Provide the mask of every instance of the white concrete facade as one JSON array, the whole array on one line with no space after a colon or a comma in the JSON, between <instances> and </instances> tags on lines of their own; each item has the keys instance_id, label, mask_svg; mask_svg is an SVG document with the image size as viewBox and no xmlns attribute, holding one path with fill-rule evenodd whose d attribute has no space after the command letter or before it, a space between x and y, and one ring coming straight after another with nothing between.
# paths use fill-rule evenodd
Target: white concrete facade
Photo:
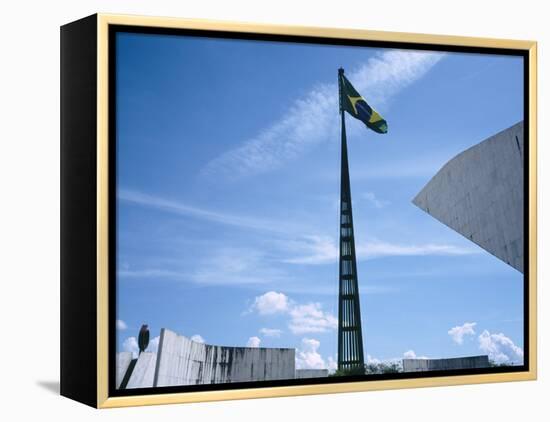
<instances>
[{"instance_id":1,"label":"white concrete facade","mask_svg":"<svg viewBox=\"0 0 550 422\"><path fill-rule=\"evenodd\" d=\"M186 337L162 328L160 338L154 386L170 386L238 382L291 379L295 378L295 349L285 348L261 348L216 346L195 342Z\"/></svg>"},{"instance_id":2,"label":"white concrete facade","mask_svg":"<svg viewBox=\"0 0 550 422\"><path fill-rule=\"evenodd\" d=\"M130 364L132 360L132 352L121 352L116 354L116 388L119 388L122 382Z\"/></svg>"},{"instance_id":3,"label":"white concrete facade","mask_svg":"<svg viewBox=\"0 0 550 422\"><path fill-rule=\"evenodd\" d=\"M153 387L154 378L155 374L157 357L156 353L146 352L142 352L139 356L126 386L127 389Z\"/></svg>"},{"instance_id":4,"label":"white concrete facade","mask_svg":"<svg viewBox=\"0 0 550 422\"><path fill-rule=\"evenodd\" d=\"M413 200L414 204L441 222L459 233L517 270L523 272L524 262L524 125L521 121L459 154L444 165L417 195Z\"/></svg>"},{"instance_id":5,"label":"white concrete facade","mask_svg":"<svg viewBox=\"0 0 550 422\"><path fill-rule=\"evenodd\" d=\"M474 356L440 359L403 359L403 372L421 372L439 370L457 370L461 369L484 368L489 367L488 355L481 355L479 356Z\"/></svg>"},{"instance_id":6,"label":"white concrete facade","mask_svg":"<svg viewBox=\"0 0 550 422\"><path fill-rule=\"evenodd\" d=\"M297 369L295 373L295 378L298 379L317 378L328 377L328 369Z\"/></svg>"}]
</instances>

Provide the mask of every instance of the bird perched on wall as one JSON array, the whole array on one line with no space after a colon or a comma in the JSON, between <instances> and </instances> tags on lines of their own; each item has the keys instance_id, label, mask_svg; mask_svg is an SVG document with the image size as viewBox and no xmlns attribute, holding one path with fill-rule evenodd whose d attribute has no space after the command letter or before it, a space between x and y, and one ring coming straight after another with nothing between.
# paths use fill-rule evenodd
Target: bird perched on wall
<instances>
[{"instance_id":1,"label":"bird perched on wall","mask_svg":"<svg viewBox=\"0 0 550 422\"><path fill-rule=\"evenodd\" d=\"M148 324L143 324L139 332L138 339L139 352L141 355L141 352L145 351L148 346L149 342L149 337L150 337L149 333Z\"/></svg>"}]
</instances>

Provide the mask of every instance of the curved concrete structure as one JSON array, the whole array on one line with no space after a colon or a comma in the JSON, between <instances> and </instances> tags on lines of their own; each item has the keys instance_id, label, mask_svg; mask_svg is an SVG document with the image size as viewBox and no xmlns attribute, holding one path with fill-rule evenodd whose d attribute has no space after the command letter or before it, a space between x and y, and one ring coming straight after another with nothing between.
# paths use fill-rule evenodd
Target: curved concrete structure
<instances>
[{"instance_id":1,"label":"curved concrete structure","mask_svg":"<svg viewBox=\"0 0 550 422\"><path fill-rule=\"evenodd\" d=\"M464 151L446 163L413 200L414 204L435 218L511 266L523 273L524 263L524 214L523 209L524 187L524 157L523 120L505 130Z\"/></svg>"}]
</instances>

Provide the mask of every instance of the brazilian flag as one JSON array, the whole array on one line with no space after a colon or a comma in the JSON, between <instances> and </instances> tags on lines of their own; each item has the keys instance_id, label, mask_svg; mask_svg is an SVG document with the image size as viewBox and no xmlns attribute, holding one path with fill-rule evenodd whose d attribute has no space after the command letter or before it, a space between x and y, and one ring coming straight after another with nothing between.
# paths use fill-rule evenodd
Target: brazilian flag
<instances>
[{"instance_id":1,"label":"brazilian flag","mask_svg":"<svg viewBox=\"0 0 550 422\"><path fill-rule=\"evenodd\" d=\"M355 89L343 74L341 74L341 99L343 109L357 119L361 121L369 128L378 133L384 134L388 131L387 123L373 108L369 106L365 100Z\"/></svg>"}]
</instances>

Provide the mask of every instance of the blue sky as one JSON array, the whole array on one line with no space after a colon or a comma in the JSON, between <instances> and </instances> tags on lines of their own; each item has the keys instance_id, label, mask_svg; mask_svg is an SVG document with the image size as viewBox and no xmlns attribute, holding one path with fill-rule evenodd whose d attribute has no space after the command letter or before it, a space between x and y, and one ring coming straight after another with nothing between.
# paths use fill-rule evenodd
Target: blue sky
<instances>
[{"instance_id":1,"label":"blue sky","mask_svg":"<svg viewBox=\"0 0 550 422\"><path fill-rule=\"evenodd\" d=\"M465 239L414 206L410 201L437 171L456 154L523 119L523 60L515 57L279 43L120 33L117 37L117 201L118 210L117 291L117 350L135 350L135 337L142 323L148 323L154 338L164 327L211 344L297 348L297 367L333 367L336 355L338 215L340 147L336 76L339 66L362 95L388 122L389 134L378 135L347 116L348 144L365 349L371 361L413 356L442 357L488 354L498 362L521 362L523 343L523 275Z\"/></svg>"}]
</instances>

